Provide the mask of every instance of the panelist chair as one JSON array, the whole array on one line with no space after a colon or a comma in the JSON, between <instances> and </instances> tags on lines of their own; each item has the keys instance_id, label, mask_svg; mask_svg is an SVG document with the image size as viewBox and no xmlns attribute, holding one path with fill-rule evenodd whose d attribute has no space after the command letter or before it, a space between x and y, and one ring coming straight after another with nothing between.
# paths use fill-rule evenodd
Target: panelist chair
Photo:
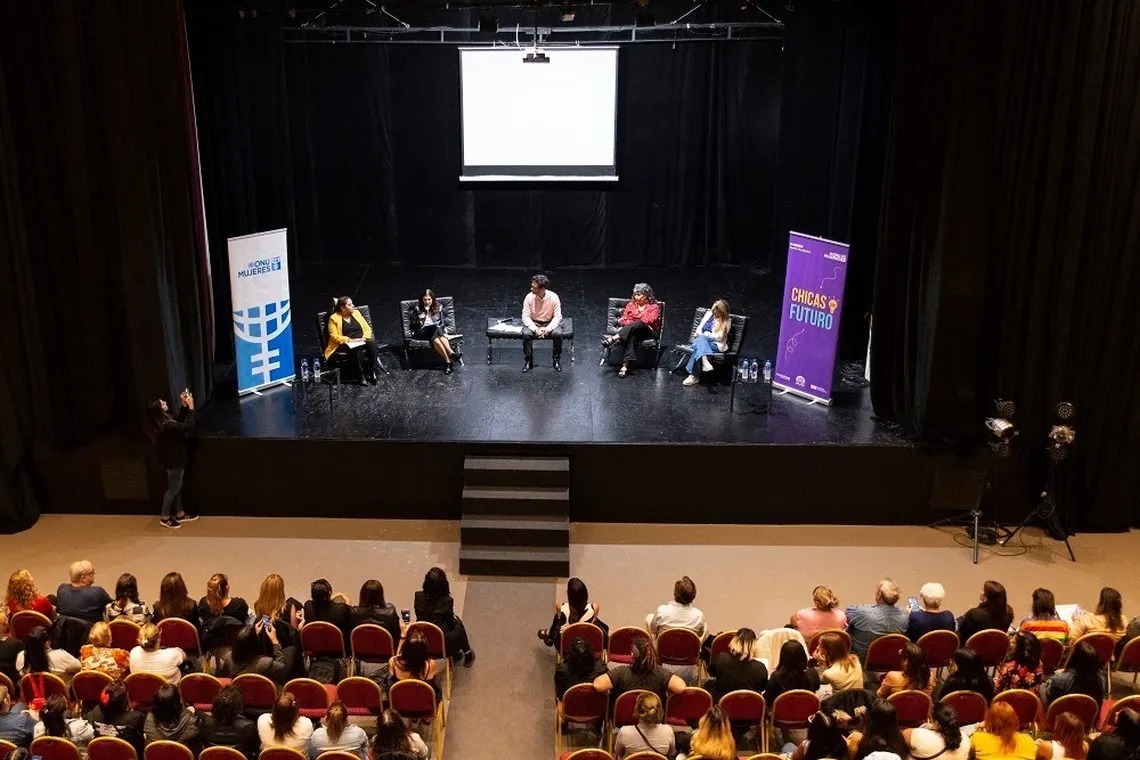
<instances>
[{"instance_id":1,"label":"panelist chair","mask_svg":"<svg viewBox=\"0 0 1140 760\"><path fill-rule=\"evenodd\" d=\"M664 301L655 301L660 308L660 329L656 337L641 340L635 348L637 359L634 366L657 369L664 347L663 338L666 321L666 305ZM620 330L619 320L629 300L628 298L608 298L606 317L606 327L603 338L616 334ZM602 348L599 366L621 364L621 350L617 343Z\"/></svg>"},{"instance_id":2,"label":"panelist chair","mask_svg":"<svg viewBox=\"0 0 1140 760\"><path fill-rule=\"evenodd\" d=\"M714 369L722 369L723 381L731 381L733 371L738 360L745 336L749 317L730 313L731 325L729 331L726 351L713 354L709 356L710 362L714 365ZM709 309L705 307L699 307L695 310L687 343L677 344L672 349L681 356L673 368L674 372L684 367L692 353L691 343L696 337L698 329L704 320Z\"/></svg>"},{"instance_id":3,"label":"panelist chair","mask_svg":"<svg viewBox=\"0 0 1140 760\"><path fill-rule=\"evenodd\" d=\"M343 354L335 354L327 360L323 356L328 343L328 323L330 312L322 311L317 314L315 318L318 353L323 365L327 367L337 367L341 370L342 380L349 379L363 381L363 378L358 377L355 363L346 361L347 357ZM370 315L370 308L366 305L357 305L356 312L361 315L372 329L374 339L376 339L376 331ZM378 356L377 360L378 368L386 374L390 373ZM386 347L377 340L378 351Z\"/></svg>"},{"instance_id":4,"label":"panelist chair","mask_svg":"<svg viewBox=\"0 0 1140 760\"><path fill-rule=\"evenodd\" d=\"M437 354L428 341L415 338L415 330L413 326L413 314L418 305L418 300L400 300L400 318L403 340L404 367L411 370L413 357L424 361L425 365L434 357L434 364L444 364L443 359ZM440 296L436 298L440 308L440 313L444 335L457 353L462 353L463 335L457 330L454 309L453 296Z\"/></svg>"}]
</instances>

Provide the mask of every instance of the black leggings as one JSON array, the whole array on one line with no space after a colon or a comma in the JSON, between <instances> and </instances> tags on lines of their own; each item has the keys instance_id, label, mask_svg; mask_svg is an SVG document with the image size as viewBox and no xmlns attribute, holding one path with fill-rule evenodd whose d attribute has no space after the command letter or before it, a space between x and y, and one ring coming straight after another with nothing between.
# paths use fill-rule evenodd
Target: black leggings
<instances>
[{"instance_id":1,"label":"black leggings","mask_svg":"<svg viewBox=\"0 0 1140 760\"><path fill-rule=\"evenodd\" d=\"M653 329L643 322L638 320L621 327L615 335L617 342L623 345L623 362L633 362L637 360L636 348L643 340L654 338L658 335Z\"/></svg>"},{"instance_id":2,"label":"black leggings","mask_svg":"<svg viewBox=\"0 0 1140 760\"><path fill-rule=\"evenodd\" d=\"M378 347L374 339L365 339L365 344L351 349L345 344L337 347L336 353L347 354L346 360L349 364L358 367L360 379L376 379L376 371L378 356Z\"/></svg>"}]
</instances>

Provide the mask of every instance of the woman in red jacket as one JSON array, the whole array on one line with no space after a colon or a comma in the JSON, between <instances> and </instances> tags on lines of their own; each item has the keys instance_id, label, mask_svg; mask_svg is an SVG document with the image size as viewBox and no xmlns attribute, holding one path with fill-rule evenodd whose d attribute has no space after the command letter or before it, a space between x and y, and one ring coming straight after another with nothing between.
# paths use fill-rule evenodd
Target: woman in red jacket
<instances>
[{"instance_id":1,"label":"woman in red jacket","mask_svg":"<svg viewBox=\"0 0 1140 760\"><path fill-rule=\"evenodd\" d=\"M43 595L39 591L30 572L24 568L13 573L10 577L7 589L7 606L9 615L26 610L33 610L45 615L50 619L55 618L55 609L51 602Z\"/></svg>"},{"instance_id":2,"label":"woman in red jacket","mask_svg":"<svg viewBox=\"0 0 1140 760\"><path fill-rule=\"evenodd\" d=\"M636 361L636 347L644 340L658 337L661 325L661 313L660 306L656 301L652 288L646 283L636 283L631 297L618 321L619 329L617 333L603 339L602 345L607 348L616 343L622 345L624 349L622 364L618 374L621 378L627 376L631 362Z\"/></svg>"}]
</instances>

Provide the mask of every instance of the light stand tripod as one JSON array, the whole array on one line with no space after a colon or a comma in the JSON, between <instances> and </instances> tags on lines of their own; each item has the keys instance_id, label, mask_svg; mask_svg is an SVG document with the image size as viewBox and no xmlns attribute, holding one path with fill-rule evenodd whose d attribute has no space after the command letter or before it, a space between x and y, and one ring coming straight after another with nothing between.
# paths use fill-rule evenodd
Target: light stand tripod
<instances>
[{"instance_id":1,"label":"light stand tripod","mask_svg":"<svg viewBox=\"0 0 1140 760\"><path fill-rule=\"evenodd\" d=\"M1056 489L1056 475L1058 461L1050 456L1048 473L1044 489L1040 493L1038 503L1019 525L1012 529L997 543L1001 546L1005 546L1020 532L1032 522L1039 520L1046 525L1047 533L1051 521L1058 519L1056 502L1054 494ZM1062 539L1068 551L1071 561L1075 562L1075 556L1068 537L1068 531L1060 524Z\"/></svg>"},{"instance_id":2,"label":"light stand tripod","mask_svg":"<svg viewBox=\"0 0 1140 760\"><path fill-rule=\"evenodd\" d=\"M997 537L995 529L990 527L981 527L980 523L983 511L983 507L989 494L991 484L992 452L984 454L986 458L982 473L982 481L978 496L973 506L968 512L954 515L930 523L929 527L935 528L945 526L965 526L967 533L972 539L972 560L974 564L978 563L980 543L993 544L997 543Z\"/></svg>"}]
</instances>

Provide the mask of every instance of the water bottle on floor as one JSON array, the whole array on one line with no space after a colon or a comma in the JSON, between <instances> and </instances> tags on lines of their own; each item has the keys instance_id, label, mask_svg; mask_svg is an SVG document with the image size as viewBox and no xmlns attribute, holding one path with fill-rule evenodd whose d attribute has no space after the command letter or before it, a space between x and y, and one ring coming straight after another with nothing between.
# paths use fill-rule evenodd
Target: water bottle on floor
<instances>
[{"instance_id":1,"label":"water bottle on floor","mask_svg":"<svg viewBox=\"0 0 1140 760\"><path fill-rule=\"evenodd\" d=\"M773 369L772 364L770 360L766 360L763 366L763 379L765 383L771 383L772 379L772 373Z\"/></svg>"},{"instance_id":2,"label":"water bottle on floor","mask_svg":"<svg viewBox=\"0 0 1140 760\"><path fill-rule=\"evenodd\" d=\"M749 378L749 363L747 358L741 358L739 365L739 374L738 378L740 382L747 382Z\"/></svg>"},{"instance_id":3,"label":"water bottle on floor","mask_svg":"<svg viewBox=\"0 0 1140 760\"><path fill-rule=\"evenodd\" d=\"M321 363L319 358L314 358L313 363L313 377L315 381L319 382L321 378Z\"/></svg>"},{"instance_id":4,"label":"water bottle on floor","mask_svg":"<svg viewBox=\"0 0 1140 760\"><path fill-rule=\"evenodd\" d=\"M300 371L302 382L307 383L309 382L309 367L307 359L302 359L301 364L301 369Z\"/></svg>"},{"instance_id":5,"label":"water bottle on floor","mask_svg":"<svg viewBox=\"0 0 1140 760\"><path fill-rule=\"evenodd\" d=\"M757 360L753 359L751 362L749 376L749 381L753 383L757 381L759 372L759 366Z\"/></svg>"}]
</instances>

